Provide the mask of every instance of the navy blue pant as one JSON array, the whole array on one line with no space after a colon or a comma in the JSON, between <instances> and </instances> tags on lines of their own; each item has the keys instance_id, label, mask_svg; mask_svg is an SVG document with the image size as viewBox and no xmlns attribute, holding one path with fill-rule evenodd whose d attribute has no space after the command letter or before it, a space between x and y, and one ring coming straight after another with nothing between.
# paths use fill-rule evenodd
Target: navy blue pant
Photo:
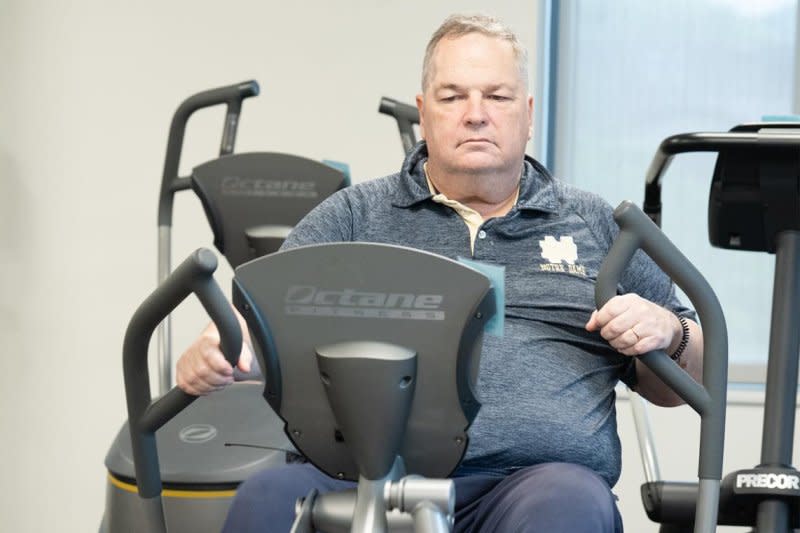
<instances>
[{"instance_id":1,"label":"navy blue pant","mask_svg":"<svg viewBox=\"0 0 800 533\"><path fill-rule=\"evenodd\" d=\"M622 523L613 495L607 483L594 472L584 467L565 463L547 463L523 469L505 478L485 475L476 475L454 478L456 493L456 514L454 531L458 533L521 532L622 533ZM241 485L233 502L222 533L285 533L289 531L294 519L295 501L314 488L321 492L351 488L356 484L330 478L309 464L293 464L260 472Z\"/></svg>"}]
</instances>

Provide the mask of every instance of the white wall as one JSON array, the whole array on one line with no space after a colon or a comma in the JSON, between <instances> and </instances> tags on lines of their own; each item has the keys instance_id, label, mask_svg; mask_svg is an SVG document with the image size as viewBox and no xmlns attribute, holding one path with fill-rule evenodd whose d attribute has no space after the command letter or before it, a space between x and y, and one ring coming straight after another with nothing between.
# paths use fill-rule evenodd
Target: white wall
<instances>
[{"instance_id":1,"label":"white wall","mask_svg":"<svg viewBox=\"0 0 800 533\"><path fill-rule=\"evenodd\" d=\"M0 6L0 332L5 370L0 389L0 457L4 468L0 481L0 531L94 531L102 514L105 480L103 457L125 414L120 351L125 325L135 307L154 285L156 268L156 203L170 117L181 100L196 91L250 79L259 80L263 95L245 102L237 149L281 151L348 162L356 182L398 169L402 152L394 121L377 113L379 98L384 95L411 102L418 87L423 48L431 31L449 12L489 9L489 4L478 0L427 2L421 0L391 1L219 2L177 1L170 2L46 1L2 0ZM627 450L623 480L618 487L629 532L656 531L641 519L637 485L641 476L626 404L622 402L621 430ZM681 467L691 478L695 464L689 416L660 410L656 426L668 438L659 445L670 465ZM215 154L221 133L222 109L200 113L189 122L182 174ZM192 199L177 200L173 256L176 262L197 246L210 245L210 235L198 203ZM513 25L535 58L536 3L493 1L490 10ZM194 304L179 312L175 322L175 346L186 345L206 321ZM758 459L745 439L735 439L727 449L743 451L747 467ZM752 430L731 415L731 424L749 434Z\"/></svg>"}]
</instances>

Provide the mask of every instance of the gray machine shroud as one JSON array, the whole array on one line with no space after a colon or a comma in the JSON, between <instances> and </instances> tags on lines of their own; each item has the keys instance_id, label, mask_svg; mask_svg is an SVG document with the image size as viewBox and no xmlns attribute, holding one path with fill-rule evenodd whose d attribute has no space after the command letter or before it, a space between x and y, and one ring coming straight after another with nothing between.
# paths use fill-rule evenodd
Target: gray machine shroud
<instances>
[{"instance_id":1,"label":"gray machine shroud","mask_svg":"<svg viewBox=\"0 0 800 533\"><path fill-rule=\"evenodd\" d=\"M269 152L259 152L227 155L195 167L191 177L192 188L201 200L214 236L215 245L225 256L234 268L247 261L276 251L290 231L306 214L327 197L347 185L347 178L340 171L320 162L288 154Z\"/></svg>"},{"instance_id":2,"label":"gray machine shroud","mask_svg":"<svg viewBox=\"0 0 800 533\"><path fill-rule=\"evenodd\" d=\"M483 328L496 309L487 277L455 261L424 252L396 246L361 243L341 243L304 247L282 252L244 264L236 270L233 294L235 305L247 320L257 355L266 378L264 397L286 423L287 436L310 461L330 476L357 481L359 472L345 435L335 419L318 369L317 352L320 347L360 341L393 345L417 353L417 367L413 401L399 452L408 472L431 477L446 477L457 467L467 447L467 430L480 406L475 391Z\"/></svg>"}]
</instances>

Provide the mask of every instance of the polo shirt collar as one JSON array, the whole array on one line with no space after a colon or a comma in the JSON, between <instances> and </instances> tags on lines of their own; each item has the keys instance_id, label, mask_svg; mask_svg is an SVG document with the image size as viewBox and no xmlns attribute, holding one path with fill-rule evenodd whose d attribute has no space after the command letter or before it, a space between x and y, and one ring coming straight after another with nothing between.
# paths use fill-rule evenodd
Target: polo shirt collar
<instances>
[{"instance_id":1,"label":"polo shirt collar","mask_svg":"<svg viewBox=\"0 0 800 533\"><path fill-rule=\"evenodd\" d=\"M525 155L525 160L523 174L521 178L519 198L517 204L517 209L525 211L537 211L551 213L558 213L560 206L560 202L556 192L556 186L555 179L544 166L530 156Z\"/></svg>"},{"instance_id":2,"label":"polo shirt collar","mask_svg":"<svg viewBox=\"0 0 800 533\"><path fill-rule=\"evenodd\" d=\"M421 202L429 199L433 196L428 186L424 169L424 164L428 157L427 147L424 141L417 143L405 159L400 173L401 177L400 186L395 190L392 204L397 207L406 208L411 207Z\"/></svg>"}]
</instances>

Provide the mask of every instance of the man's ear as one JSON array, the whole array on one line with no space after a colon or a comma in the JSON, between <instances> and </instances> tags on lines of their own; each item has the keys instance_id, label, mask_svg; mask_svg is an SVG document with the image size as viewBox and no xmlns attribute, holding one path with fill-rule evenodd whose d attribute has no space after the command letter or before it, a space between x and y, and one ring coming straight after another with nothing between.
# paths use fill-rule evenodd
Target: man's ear
<instances>
[{"instance_id":1,"label":"man's ear","mask_svg":"<svg viewBox=\"0 0 800 533\"><path fill-rule=\"evenodd\" d=\"M528 131L531 133L527 136L529 140L533 134L533 95L528 94Z\"/></svg>"},{"instance_id":2,"label":"man's ear","mask_svg":"<svg viewBox=\"0 0 800 533\"><path fill-rule=\"evenodd\" d=\"M421 139L425 140L425 130L424 126L425 122L424 119L424 115L423 94L416 94L416 105L418 109L420 122L419 123L420 135Z\"/></svg>"},{"instance_id":3,"label":"man's ear","mask_svg":"<svg viewBox=\"0 0 800 533\"><path fill-rule=\"evenodd\" d=\"M533 133L533 118L534 104L534 100L532 95L528 95L527 101L529 126L528 129L529 132L528 137L529 141L532 137Z\"/></svg>"}]
</instances>

